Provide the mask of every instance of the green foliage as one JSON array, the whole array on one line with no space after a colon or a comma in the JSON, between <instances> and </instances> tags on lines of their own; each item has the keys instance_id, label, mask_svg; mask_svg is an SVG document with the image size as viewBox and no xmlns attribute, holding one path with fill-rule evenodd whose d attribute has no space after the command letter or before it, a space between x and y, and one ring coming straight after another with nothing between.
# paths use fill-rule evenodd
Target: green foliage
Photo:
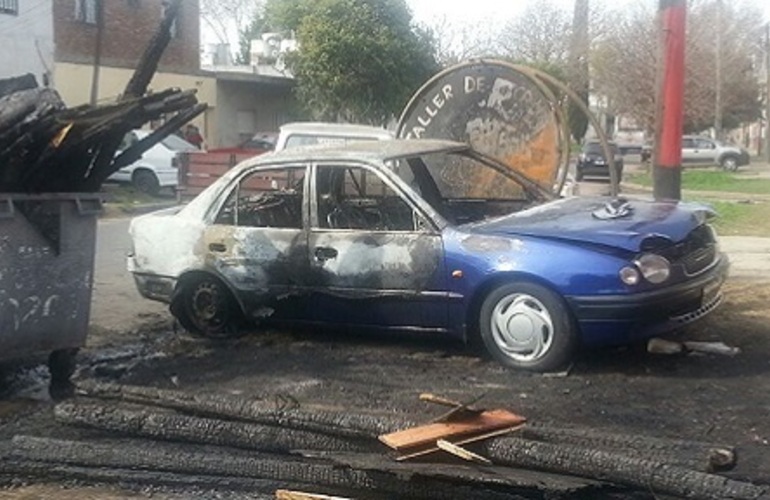
<instances>
[{"instance_id":1,"label":"green foliage","mask_svg":"<svg viewBox=\"0 0 770 500\"><path fill-rule=\"evenodd\" d=\"M705 169L685 169L682 173L682 188L687 190L700 191L725 192L748 194L770 194L770 180L747 176L739 173L735 174L719 170ZM652 179L649 173L627 177L629 182L648 186L652 186Z\"/></svg>"},{"instance_id":2,"label":"green foliage","mask_svg":"<svg viewBox=\"0 0 770 500\"><path fill-rule=\"evenodd\" d=\"M299 99L316 119L384 124L399 112L413 92L438 69L431 38L427 33L413 27L410 12L404 0L273 0L266 5L266 13L271 29L294 29L301 49L286 59L297 80L297 90Z\"/></svg>"},{"instance_id":3,"label":"green foliage","mask_svg":"<svg viewBox=\"0 0 770 500\"><path fill-rule=\"evenodd\" d=\"M251 40L259 39L262 33L266 32L267 23L265 15L261 12L257 12L248 25L239 31L239 51L236 56L236 64L245 64L247 65L251 63L251 57L250 46Z\"/></svg>"},{"instance_id":4,"label":"green foliage","mask_svg":"<svg viewBox=\"0 0 770 500\"><path fill-rule=\"evenodd\" d=\"M732 235L770 237L770 226L765 223L770 217L770 203L741 203L722 201L708 202L717 212L720 216L712 223L716 228L718 233L722 235Z\"/></svg>"}]
</instances>

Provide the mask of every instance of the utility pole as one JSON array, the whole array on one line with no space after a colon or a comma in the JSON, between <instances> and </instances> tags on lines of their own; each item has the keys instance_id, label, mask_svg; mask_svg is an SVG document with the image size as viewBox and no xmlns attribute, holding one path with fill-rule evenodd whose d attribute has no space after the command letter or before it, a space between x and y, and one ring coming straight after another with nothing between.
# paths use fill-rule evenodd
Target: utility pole
<instances>
[{"instance_id":1,"label":"utility pole","mask_svg":"<svg viewBox=\"0 0 770 500\"><path fill-rule=\"evenodd\" d=\"M655 163L653 171L654 185L654 196L656 200L681 200L681 148L684 117L683 108L685 77L685 52L687 0L659 0L659 14L661 33L661 60L662 66L659 70L659 85L656 122L656 146Z\"/></svg>"},{"instance_id":2,"label":"utility pole","mask_svg":"<svg viewBox=\"0 0 770 500\"><path fill-rule=\"evenodd\" d=\"M96 105L98 98L98 94L100 71L101 57L102 53L104 29L104 7L103 0L95 0L94 4L96 25L96 38L94 52L94 57L90 97L90 105ZM87 8L85 2L83 9ZM87 16L86 12L82 13Z\"/></svg>"},{"instance_id":3,"label":"utility pole","mask_svg":"<svg viewBox=\"0 0 770 500\"><path fill-rule=\"evenodd\" d=\"M767 163L770 164L770 23L766 24L765 43L765 66L766 78L765 101L766 108L765 113L764 142L764 156Z\"/></svg>"},{"instance_id":4,"label":"utility pole","mask_svg":"<svg viewBox=\"0 0 770 500\"><path fill-rule=\"evenodd\" d=\"M722 0L716 0L716 25L715 42L716 46L715 51L715 105L714 128L715 139L720 140L722 136L723 108L722 100L723 84L723 52L722 48L723 26L723 10L724 8Z\"/></svg>"}]
</instances>

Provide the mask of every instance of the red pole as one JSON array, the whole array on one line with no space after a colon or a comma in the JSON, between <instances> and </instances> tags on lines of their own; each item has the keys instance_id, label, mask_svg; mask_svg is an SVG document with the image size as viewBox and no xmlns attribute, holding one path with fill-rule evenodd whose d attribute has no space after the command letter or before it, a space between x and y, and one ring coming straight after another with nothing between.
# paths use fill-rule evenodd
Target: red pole
<instances>
[{"instance_id":1,"label":"red pole","mask_svg":"<svg viewBox=\"0 0 770 500\"><path fill-rule=\"evenodd\" d=\"M660 87L658 97L660 101L658 107L657 148L656 161L653 172L654 180L654 195L656 200L681 200L681 149L684 117L683 108L685 76L685 49L687 0L659 0L660 21L662 32L662 74L659 80Z\"/></svg>"}]
</instances>

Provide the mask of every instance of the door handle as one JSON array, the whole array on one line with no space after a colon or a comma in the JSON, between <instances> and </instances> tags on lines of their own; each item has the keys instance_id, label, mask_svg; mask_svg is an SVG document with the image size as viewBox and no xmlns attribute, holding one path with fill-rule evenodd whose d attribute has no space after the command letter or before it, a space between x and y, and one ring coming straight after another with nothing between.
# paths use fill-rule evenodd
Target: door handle
<instances>
[{"instance_id":1,"label":"door handle","mask_svg":"<svg viewBox=\"0 0 770 500\"><path fill-rule=\"evenodd\" d=\"M209 250L215 252L223 252L227 251L227 248L225 244L221 243L210 243L209 246Z\"/></svg>"},{"instance_id":2,"label":"door handle","mask_svg":"<svg viewBox=\"0 0 770 500\"><path fill-rule=\"evenodd\" d=\"M339 252L335 249L330 247L316 247L314 250L314 256L317 261L322 262L332 259L336 258Z\"/></svg>"}]
</instances>

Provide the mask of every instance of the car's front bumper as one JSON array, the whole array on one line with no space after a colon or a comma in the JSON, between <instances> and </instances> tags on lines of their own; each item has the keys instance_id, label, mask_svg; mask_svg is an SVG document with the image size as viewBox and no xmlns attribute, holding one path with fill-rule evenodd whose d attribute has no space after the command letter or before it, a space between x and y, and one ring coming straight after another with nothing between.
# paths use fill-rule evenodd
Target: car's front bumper
<instances>
[{"instance_id":1,"label":"car's front bumper","mask_svg":"<svg viewBox=\"0 0 770 500\"><path fill-rule=\"evenodd\" d=\"M646 338L671 331L704 317L716 308L722 301L722 286L728 274L729 262L725 254L720 254L716 262L705 272L685 282L657 290L625 295L597 296L584 297L580 296L572 296L567 298L581 330L583 341L588 344L610 344L623 343L636 339Z\"/></svg>"},{"instance_id":2,"label":"car's front bumper","mask_svg":"<svg viewBox=\"0 0 770 500\"><path fill-rule=\"evenodd\" d=\"M575 170L582 176L593 176L610 177L610 172L609 165L606 163L585 162L577 165ZM619 175L622 175L623 169L623 162L615 162L615 168Z\"/></svg>"}]
</instances>

